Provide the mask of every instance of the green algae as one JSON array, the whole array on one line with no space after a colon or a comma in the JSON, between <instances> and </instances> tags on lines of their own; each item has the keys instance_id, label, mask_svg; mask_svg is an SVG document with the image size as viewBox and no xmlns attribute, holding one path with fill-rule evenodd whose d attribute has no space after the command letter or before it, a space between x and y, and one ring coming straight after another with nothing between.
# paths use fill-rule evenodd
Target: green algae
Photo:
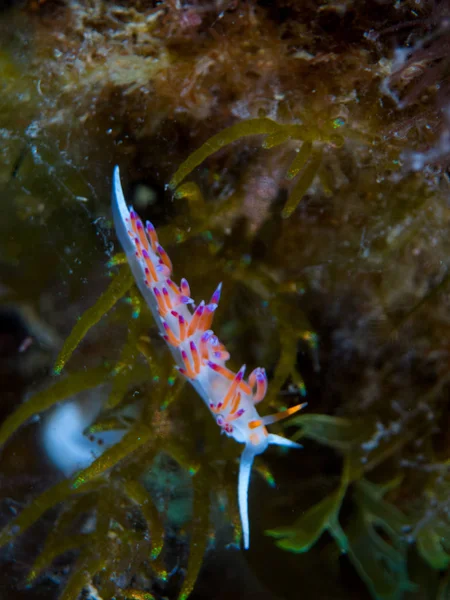
<instances>
[{"instance_id":1,"label":"green algae","mask_svg":"<svg viewBox=\"0 0 450 600\"><path fill-rule=\"evenodd\" d=\"M276 546L293 553L305 553L315 544L326 530L330 533L342 554L347 555L370 591L374 600L396 600L402 597L404 591L415 589L409 580L406 568L407 547L404 532L409 520L397 509L383 500L383 496L391 485L383 486L376 485L364 479L357 481L351 494L355 507L356 514L348 526L342 528L339 522L339 515L343 501L349 489L352 468L348 457L345 462L340 485L337 489L313 506L291 525L267 530L266 534L276 539Z\"/></svg>"},{"instance_id":2,"label":"green algae","mask_svg":"<svg viewBox=\"0 0 450 600\"><path fill-rule=\"evenodd\" d=\"M53 527L49 533L42 548L28 574L28 582L31 583L39 576L42 571L50 566L54 559L70 550L81 548L90 541L90 534L81 534L71 531L74 521L80 514L84 514L95 506L95 494L85 493L70 498L64 505Z\"/></svg>"},{"instance_id":3,"label":"green algae","mask_svg":"<svg viewBox=\"0 0 450 600\"><path fill-rule=\"evenodd\" d=\"M420 530L417 536L417 550L424 559L433 569L440 570L447 569L450 563L450 547L446 537L447 531L447 526L437 523L433 523Z\"/></svg>"},{"instance_id":4,"label":"green algae","mask_svg":"<svg viewBox=\"0 0 450 600\"><path fill-rule=\"evenodd\" d=\"M126 480L124 484L124 493L138 506L144 517L147 525L148 532L151 537L152 545L152 552L151 557L154 561L158 557L162 549L164 541L164 529L158 515L156 508L154 504L149 496L148 492L140 482L135 480Z\"/></svg>"},{"instance_id":5,"label":"green algae","mask_svg":"<svg viewBox=\"0 0 450 600\"><path fill-rule=\"evenodd\" d=\"M292 188L281 213L282 218L288 218L294 212L309 189L317 176L322 184L326 195L330 195L332 191L332 181L323 166L323 152L325 147L338 148L344 144L346 133L336 135L332 125L312 125L307 117L303 117L307 125L301 125L296 123L286 124L279 123L268 118L264 117L241 121L214 135L188 157L179 167L170 181L169 188L179 197L185 196L191 203L195 204L195 211L200 207L197 188L185 183L181 192L179 186L189 174L208 158L226 146L249 136L265 136L262 143L262 148L269 150L291 141L296 142L301 142L297 155L292 162L286 173L286 179L291 180L300 177ZM360 141L367 143L371 142L368 136L360 136Z\"/></svg>"},{"instance_id":6,"label":"green algae","mask_svg":"<svg viewBox=\"0 0 450 600\"><path fill-rule=\"evenodd\" d=\"M46 490L27 507L11 522L0 532L0 546L12 541L18 535L22 534L48 510L57 504L66 500L73 495L73 489L69 481L63 481ZM83 489L81 493L88 493L93 490L96 490L102 486L102 482L92 482Z\"/></svg>"},{"instance_id":7,"label":"green algae","mask_svg":"<svg viewBox=\"0 0 450 600\"><path fill-rule=\"evenodd\" d=\"M59 375L73 353L87 333L127 292L133 284L133 279L129 269L125 268L116 275L108 288L95 304L82 315L73 329L66 341L56 360L54 368L54 374Z\"/></svg>"},{"instance_id":8,"label":"green algae","mask_svg":"<svg viewBox=\"0 0 450 600\"><path fill-rule=\"evenodd\" d=\"M298 156L301 160L301 164L292 164L288 172L287 177L292 178L304 167L303 171L301 175L293 188L289 197L282 211L282 217L287 218L293 213L308 190L317 174L322 161L322 151L311 152L306 158L301 155L301 151ZM309 164L305 164L307 160Z\"/></svg>"},{"instance_id":9,"label":"green algae","mask_svg":"<svg viewBox=\"0 0 450 600\"><path fill-rule=\"evenodd\" d=\"M341 552L347 552L348 548L348 543L347 538L340 525L338 519L339 513L347 486L345 482L334 492L308 510L291 526L287 527L280 527L265 531L266 534L278 540L275 544L279 547L290 552L297 553L303 553L308 551L316 542L323 533L327 531L333 536Z\"/></svg>"},{"instance_id":10,"label":"green algae","mask_svg":"<svg viewBox=\"0 0 450 600\"><path fill-rule=\"evenodd\" d=\"M72 373L62 380L55 383L48 388L34 395L31 400L21 405L18 409L5 419L0 428L0 444L2 445L27 421L34 416L46 411L59 402L66 399L71 396L83 391L97 387L105 382L110 372L108 365L95 368L89 369L80 372Z\"/></svg>"},{"instance_id":11,"label":"green algae","mask_svg":"<svg viewBox=\"0 0 450 600\"><path fill-rule=\"evenodd\" d=\"M124 435L122 439L113 446L107 450L88 467L79 472L73 479L71 484L73 489L75 490L102 474L109 470L126 457L130 456L136 450L148 443L152 435L151 430L144 426L136 426Z\"/></svg>"},{"instance_id":12,"label":"green algae","mask_svg":"<svg viewBox=\"0 0 450 600\"><path fill-rule=\"evenodd\" d=\"M298 417L294 417L289 420L289 426L295 426L300 428L292 437L293 441L297 441L304 437L314 440L322 444L328 445L344 453L349 453L358 449L362 443L368 439L373 431L373 425L369 422L360 421L353 419L340 418L327 415L315 414L305 414Z\"/></svg>"},{"instance_id":13,"label":"green algae","mask_svg":"<svg viewBox=\"0 0 450 600\"><path fill-rule=\"evenodd\" d=\"M175 191L185 178L198 166L207 158L225 146L244 137L258 135L272 135L280 132L281 126L271 119L265 118L258 118L238 123L213 136L183 162L172 177L169 183L169 187Z\"/></svg>"},{"instance_id":14,"label":"green algae","mask_svg":"<svg viewBox=\"0 0 450 600\"><path fill-rule=\"evenodd\" d=\"M408 542L404 539L404 531L408 521L406 517L393 506L383 500L386 490L386 486L378 486L363 479L356 485L353 497L356 505L356 516L349 525L348 534L350 542L348 551L350 560L368 587L374 599L389 600L400 599L405 591L412 591L416 588L409 580L406 567Z\"/></svg>"},{"instance_id":15,"label":"green algae","mask_svg":"<svg viewBox=\"0 0 450 600\"><path fill-rule=\"evenodd\" d=\"M196 582L210 538L209 525L209 517L210 503L209 497L210 483L206 474L202 471L194 475L194 486L193 517L190 529L190 546L187 570L187 574L182 586L179 596L180 600L186 600L192 591Z\"/></svg>"},{"instance_id":16,"label":"green algae","mask_svg":"<svg viewBox=\"0 0 450 600\"><path fill-rule=\"evenodd\" d=\"M405 536L409 523L407 516L383 499L383 495L400 484L398 479L383 485L375 484L364 478L364 473L371 470L378 462L378 456L369 460L363 456L364 441L370 438L372 427L369 421L310 414L292 418L288 424L300 427L293 439L309 438L336 449L344 455L344 467L339 488L314 505L290 526L284 526L266 531L267 535L277 538L277 546L289 552L302 553L311 548L326 530L331 534L341 552L346 554L369 589L374 599L395 600L402 598L404 591L414 589L407 575L407 551L408 543ZM338 518L345 496L351 497L354 513L348 525L341 529ZM388 451L394 451L392 444L387 444L381 451L384 459Z\"/></svg>"},{"instance_id":17,"label":"green algae","mask_svg":"<svg viewBox=\"0 0 450 600\"><path fill-rule=\"evenodd\" d=\"M186 597L193 588L202 564L204 554L211 540L211 532L209 523L210 501L207 489L211 482L210 476L203 472L191 446L180 440L176 432L157 427L156 418L163 420L184 387L183 379L175 378L172 365L168 370L156 362L150 339L142 336L148 317L142 313L136 292L131 289L129 297L134 316L130 320L127 338L118 361L96 369L68 375L18 409L4 425L3 442L29 418L30 407L34 407L34 413L46 410L56 403L91 387L99 386L109 380L112 386L105 412L87 429L89 433L126 428L122 439L67 482L48 490L19 515L0 535L0 544L14 539L51 507L64 501L73 507L64 510L30 572L29 581L33 581L60 555L75 549L81 551L76 567L82 569L82 573L73 572L63 592L63 597L72 600L86 585L90 585L96 575L102 574L102 590L114 589L114 585L108 582L108 572L113 582L116 562L121 560L127 546L142 545L123 520L123 511L118 507L104 507L100 499L91 496L99 489L106 494L120 495L137 507L143 515L151 546L147 556L154 564L154 572L159 579L166 577L164 564L161 559L165 533L161 518L141 480L143 469L153 461L157 450L167 452L193 480L195 510L200 512L193 520L189 532L191 550L187 566L187 574L180 591L180 597ZM128 280L129 274L122 271L96 305L81 317L82 326L70 335L61 354L67 360L85 333L127 292L130 285ZM71 524L80 513L93 511L100 517L100 509L105 519L107 514L114 513L114 520L122 524L114 534L123 549L104 554L105 540L112 533L105 530L84 535L70 533ZM155 389L151 401L144 406L142 423L131 413L125 421L119 411L128 387L145 378L145 373ZM76 501L76 495L82 494L91 499L89 510ZM145 358L151 370L142 371L141 358ZM119 380L123 371L127 373L125 381Z\"/></svg>"}]
</instances>

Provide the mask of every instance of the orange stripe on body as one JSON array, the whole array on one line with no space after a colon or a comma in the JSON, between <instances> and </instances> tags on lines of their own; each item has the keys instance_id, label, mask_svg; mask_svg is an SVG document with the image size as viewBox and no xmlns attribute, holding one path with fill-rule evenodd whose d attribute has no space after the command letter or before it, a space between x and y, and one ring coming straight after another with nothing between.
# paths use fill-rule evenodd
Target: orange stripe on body
<instances>
[{"instance_id":1,"label":"orange stripe on body","mask_svg":"<svg viewBox=\"0 0 450 600\"><path fill-rule=\"evenodd\" d=\"M232 415L238 410L241 400L241 394L239 393L237 393L233 401L233 403L231 407L230 412L229 414Z\"/></svg>"}]
</instances>

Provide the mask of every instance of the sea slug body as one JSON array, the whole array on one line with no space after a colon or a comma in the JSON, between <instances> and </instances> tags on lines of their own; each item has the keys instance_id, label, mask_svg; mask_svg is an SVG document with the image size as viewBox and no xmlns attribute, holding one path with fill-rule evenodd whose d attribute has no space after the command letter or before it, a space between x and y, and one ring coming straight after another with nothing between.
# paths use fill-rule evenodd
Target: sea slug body
<instances>
[{"instance_id":1,"label":"sea slug body","mask_svg":"<svg viewBox=\"0 0 450 600\"><path fill-rule=\"evenodd\" d=\"M305 405L298 405L276 414L260 417L255 406L264 398L267 388L267 377L264 368L255 368L245 382L245 365L236 373L225 367L230 354L211 329L213 318L221 297L222 287L219 283L208 304L202 301L194 309L188 282L183 278L178 286L172 279L172 265L169 257L159 243L156 231L150 222L143 224L132 207L127 208L120 181L119 169L116 165L113 175L112 196L112 212L118 238L125 252L137 285L151 310L162 335L171 350L179 371L192 385L206 404L217 424L226 435L245 445L240 462L238 485L238 499L243 535L244 548L249 549L248 490L252 464L255 456L265 451L269 444L300 448L298 444L280 436L268 433L266 426L293 414Z\"/></svg>"}]
</instances>

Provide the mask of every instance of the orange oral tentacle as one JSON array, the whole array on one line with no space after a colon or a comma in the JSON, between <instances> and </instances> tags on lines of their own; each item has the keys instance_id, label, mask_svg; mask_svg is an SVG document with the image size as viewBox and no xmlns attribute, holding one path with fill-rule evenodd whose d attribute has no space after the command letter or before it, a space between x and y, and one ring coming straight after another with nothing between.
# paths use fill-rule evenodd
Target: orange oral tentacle
<instances>
[{"instance_id":1,"label":"orange oral tentacle","mask_svg":"<svg viewBox=\"0 0 450 600\"><path fill-rule=\"evenodd\" d=\"M262 418L262 423L265 425L269 425L279 421L280 420L284 419L297 412L303 408L308 404L303 402L303 404L297 405L288 409Z\"/></svg>"}]
</instances>

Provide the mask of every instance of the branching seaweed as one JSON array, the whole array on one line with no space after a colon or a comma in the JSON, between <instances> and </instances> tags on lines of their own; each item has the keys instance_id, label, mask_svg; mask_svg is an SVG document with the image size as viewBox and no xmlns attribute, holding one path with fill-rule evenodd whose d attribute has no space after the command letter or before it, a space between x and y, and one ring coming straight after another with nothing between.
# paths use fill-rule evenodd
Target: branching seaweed
<instances>
[{"instance_id":1,"label":"branching seaweed","mask_svg":"<svg viewBox=\"0 0 450 600\"><path fill-rule=\"evenodd\" d=\"M326 194L331 194L330 184L322 160L324 147L339 147L343 145L345 137L335 131L344 125L343 119L335 119L323 127L304 123L300 124L281 124L268 118L257 118L237 123L210 138L197 150L191 154L175 173L170 181L169 186L176 194L187 197L193 203L197 196L193 188L179 187L185 178L206 159L229 144L246 137L261 135L265 136L262 145L263 149L271 149L291 141L295 144L301 142L301 146L297 149L298 154L292 162L286 174L286 180L292 180L299 177L292 189L288 199L282 211L282 217L287 218L294 212L316 177L318 177ZM345 133L351 137L354 134L350 131Z\"/></svg>"},{"instance_id":2,"label":"branching seaweed","mask_svg":"<svg viewBox=\"0 0 450 600\"><path fill-rule=\"evenodd\" d=\"M11 542L50 509L61 503L59 516L28 575L30 584L35 581L57 557L76 551L80 554L60 598L75 600L83 588L95 586L104 594L120 598L152 598L151 591L123 587L123 574L138 574L164 585L169 584L174 577L178 584L180 598L186 599L193 588L206 552L214 536L209 518L214 500L211 490L216 489L227 501L228 512L235 528L236 539L241 534L235 497L235 474L199 460L194 437L181 435L171 423L170 411L177 408L174 402L183 387L183 380L174 376L173 368L155 358L155 342L147 335L149 318L132 283L128 267L123 266L109 287L92 308L83 314L67 339L57 359L55 373L59 373L90 329L122 299L124 312L128 320L128 336L118 359L84 371L61 374L62 378L18 408L3 424L0 431L2 445L30 418L85 390L109 383L110 389L104 410L86 431L87 436L117 429L126 430L121 440L106 450L88 466L72 477L47 490L37 498L0 532L0 545ZM184 538L190 549L185 569L172 568L170 577L165 550L165 529L175 527L155 505L156 500L146 483L146 474L156 467L156 457L162 454L172 457L188 475L193 493L192 522ZM151 385L151 401L139 403L125 416L124 412L130 387ZM269 484L274 477L262 460L258 460L256 468ZM138 518L128 519L134 507L139 510L143 525ZM217 446L222 441L216 436L207 443ZM115 497L115 503L105 502L107 497ZM120 256L111 266L121 264ZM231 447L229 458L236 458ZM222 450L211 455L224 455ZM80 517L85 524L80 530Z\"/></svg>"},{"instance_id":3,"label":"branching seaweed","mask_svg":"<svg viewBox=\"0 0 450 600\"><path fill-rule=\"evenodd\" d=\"M325 530L329 531L342 553L346 554L375 599L394 600L401 598L404 591L411 588L406 569L406 554L408 545L405 534L408 524L407 517L383 499L384 494L400 481L395 481L383 486L372 483L361 476L377 463L378 458L372 457L372 461L362 460L364 455L363 442L370 437L371 426L369 422L310 414L292 420L301 428L294 439L309 438L337 449L344 457L344 467L339 488L311 508L290 526L267 530L267 534L277 539L277 545L287 551L300 553L306 551L315 543ZM356 512L347 526L342 529L338 519L343 500L348 494Z\"/></svg>"}]
</instances>

